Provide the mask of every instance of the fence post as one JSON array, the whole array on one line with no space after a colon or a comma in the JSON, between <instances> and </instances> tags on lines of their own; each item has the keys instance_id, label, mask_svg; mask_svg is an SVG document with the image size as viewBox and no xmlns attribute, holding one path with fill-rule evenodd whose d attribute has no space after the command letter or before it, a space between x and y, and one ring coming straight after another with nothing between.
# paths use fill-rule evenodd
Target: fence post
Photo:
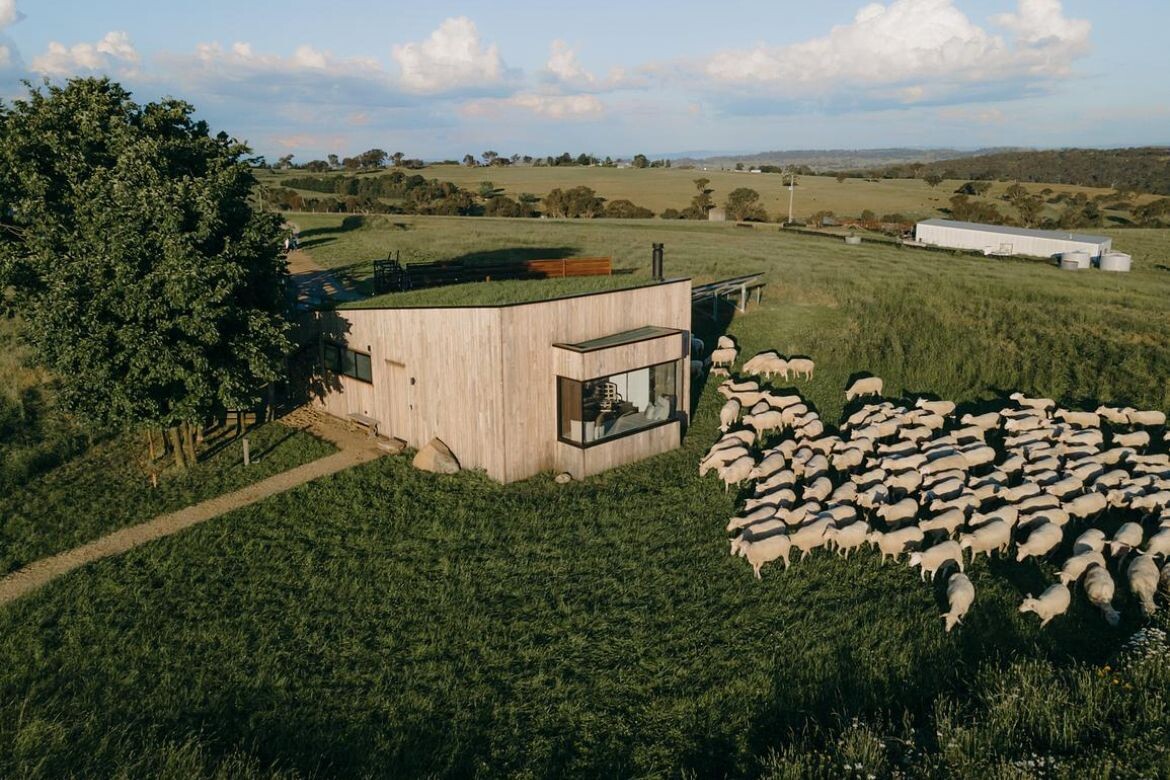
<instances>
[{"instance_id":1,"label":"fence post","mask_svg":"<svg viewBox=\"0 0 1170 780\"><path fill-rule=\"evenodd\" d=\"M250 466L250 444L249 437L244 436L242 440L243 452L243 462L245 467Z\"/></svg>"}]
</instances>

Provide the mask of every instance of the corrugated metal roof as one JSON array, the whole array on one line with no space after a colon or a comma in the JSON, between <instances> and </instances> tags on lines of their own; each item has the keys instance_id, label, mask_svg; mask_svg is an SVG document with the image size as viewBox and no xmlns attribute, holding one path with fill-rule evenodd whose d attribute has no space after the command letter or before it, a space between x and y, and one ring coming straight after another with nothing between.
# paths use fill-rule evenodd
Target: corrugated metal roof
<instances>
[{"instance_id":1,"label":"corrugated metal roof","mask_svg":"<svg viewBox=\"0 0 1170 780\"><path fill-rule=\"evenodd\" d=\"M1100 244L1110 241L1110 237L1061 231L1043 230L939 219L927 219L916 224L970 230L1001 235L1013 235L1076 241L1088 243Z\"/></svg>"}]
</instances>

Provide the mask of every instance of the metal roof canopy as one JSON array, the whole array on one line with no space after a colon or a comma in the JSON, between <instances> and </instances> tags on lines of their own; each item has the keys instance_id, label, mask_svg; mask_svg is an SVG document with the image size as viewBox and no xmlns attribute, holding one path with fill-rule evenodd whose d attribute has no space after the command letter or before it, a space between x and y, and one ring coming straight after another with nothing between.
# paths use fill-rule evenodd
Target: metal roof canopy
<instances>
[{"instance_id":1,"label":"metal roof canopy","mask_svg":"<svg viewBox=\"0 0 1170 780\"><path fill-rule=\"evenodd\" d=\"M958 221L938 219L921 220L917 225L922 225L969 230L1000 235L1012 235L1101 244L1111 241L1110 237L1061 231L1043 230Z\"/></svg>"},{"instance_id":2,"label":"metal roof canopy","mask_svg":"<svg viewBox=\"0 0 1170 780\"><path fill-rule=\"evenodd\" d=\"M642 327L573 344L561 343L554 343L554 347L565 349L577 352L586 352L615 347L668 336L681 334L683 331L673 328L653 326Z\"/></svg>"}]
</instances>

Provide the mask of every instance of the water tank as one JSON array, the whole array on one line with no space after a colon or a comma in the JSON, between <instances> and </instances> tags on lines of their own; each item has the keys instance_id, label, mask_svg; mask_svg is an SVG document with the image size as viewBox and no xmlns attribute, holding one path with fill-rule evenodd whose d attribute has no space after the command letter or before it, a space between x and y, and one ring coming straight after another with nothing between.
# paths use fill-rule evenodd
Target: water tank
<instances>
[{"instance_id":1,"label":"water tank","mask_svg":"<svg viewBox=\"0 0 1170 780\"><path fill-rule=\"evenodd\" d=\"M1120 252L1111 251L1102 254L1100 259L1099 268L1104 271L1123 272L1130 272L1132 261L1131 255Z\"/></svg>"},{"instance_id":2,"label":"water tank","mask_svg":"<svg viewBox=\"0 0 1170 780\"><path fill-rule=\"evenodd\" d=\"M851 236L846 236L844 240L847 245L859 245L863 242L860 236L850 235Z\"/></svg>"},{"instance_id":3,"label":"water tank","mask_svg":"<svg viewBox=\"0 0 1170 780\"><path fill-rule=\"evenodd\" d=\"M1061 256L1061 267L1066 268L1087 269L1091 267L1091 262L1092 258L1089 252L1082 250L1064 252Z\"/></svg>"}]
</instances>

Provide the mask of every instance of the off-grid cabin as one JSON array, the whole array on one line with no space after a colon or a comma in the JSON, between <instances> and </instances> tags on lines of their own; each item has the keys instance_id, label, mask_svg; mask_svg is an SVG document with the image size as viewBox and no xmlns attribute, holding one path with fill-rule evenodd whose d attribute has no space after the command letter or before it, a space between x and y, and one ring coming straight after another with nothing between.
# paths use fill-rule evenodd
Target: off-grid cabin
<instances>
[{"instance_id":1,"label":"off-grid cabin","mask_svg":"<svg viewBox=\"0 0 1170 780\"><path fill-rule=\"evenodd\" d=\"M550 469L581 478L678 447L689 419L691 300L690 279L676 279L621 289L503 305L342 308L320 313L324 381L318 405L330 414L376 424L379 435L397 438L416 448L437 437L448 446L464 468L481 468L501 483L523 479Z\"/></svg>"},{"instance_id":2,"label":"off-grid cabin","mask_svg":"<svg viewBox=\"0 0 1170 780\"><path fill-rule=\"evenodd\" d=\"M1112 248L1110 237L1061 231L1042 230L938 219L929 219L916 223L915 238L919 243L942 247L980 251L988 255L1021 255L1050 258L1076 251L1085 251L1094 261Z\"/></svg>"}]
</instances>

